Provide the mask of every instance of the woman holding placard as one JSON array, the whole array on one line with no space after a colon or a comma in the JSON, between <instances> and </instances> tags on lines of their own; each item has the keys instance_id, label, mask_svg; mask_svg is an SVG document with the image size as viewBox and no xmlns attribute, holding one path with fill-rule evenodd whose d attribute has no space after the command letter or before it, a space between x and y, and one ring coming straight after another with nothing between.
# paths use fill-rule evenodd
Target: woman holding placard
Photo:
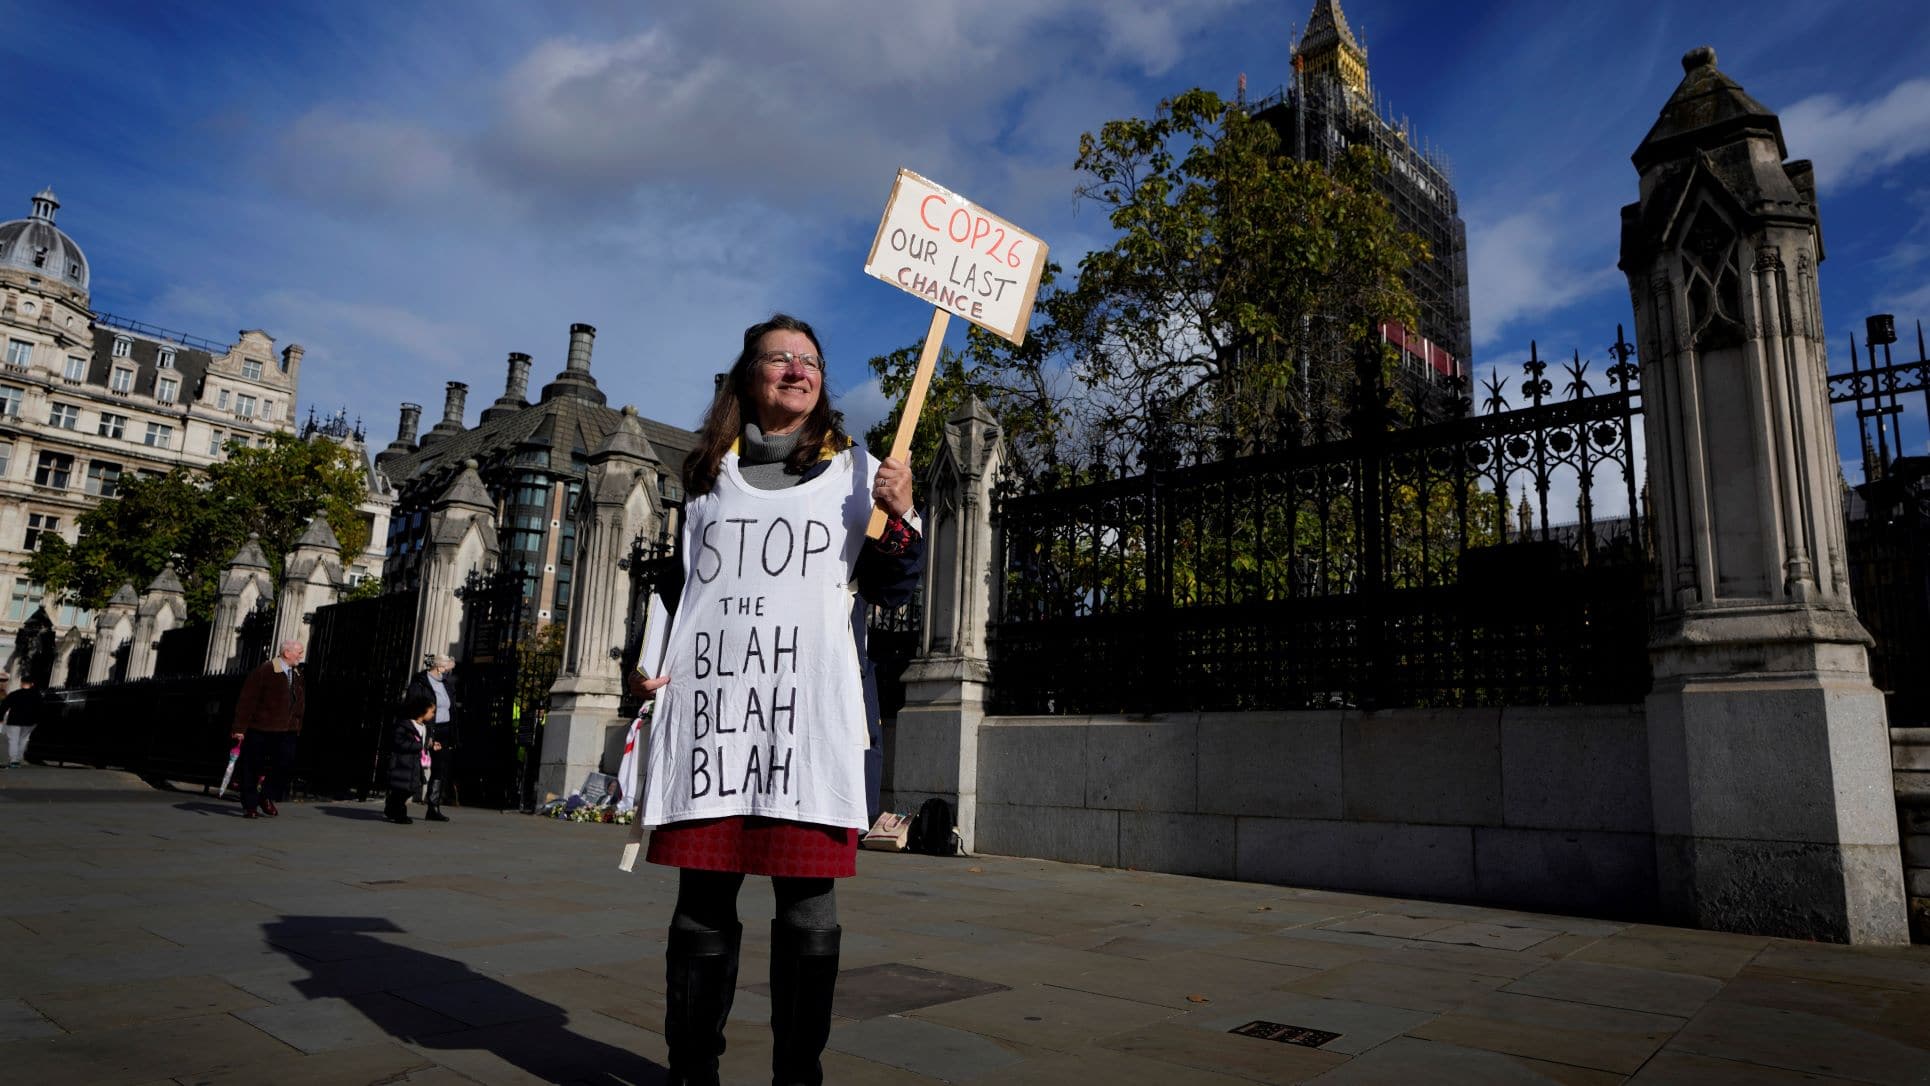
<instances>
[{"instance_id":1,"label":"woman holding placard","mask_svg":"<svg viewBox=\"0 0 1930 1086\"><path fill-rule=\"evenodd\" d=\"M875 460L841 431L824 392L823 352L809 324L781 314L746 330L741 351L711 406L684 469L683 586L662 674L640 684L658 699L650 737L641 819L654 827L646 859L682 869L667 945L666 1035L672 1082L715 1083L736 981L741 931L735 900L746 874L771 876L776 900L770 962L774 1082L820 1084L841 943L833 880L855 874L856 841L868 822L865 770L867 727L855 595L889 607L909 597L922 565L923 542L911 517L911 475L905 463ZM866 528L874 506L889 516L882 540L866 540Z\"/></svg>"}]
</instances>

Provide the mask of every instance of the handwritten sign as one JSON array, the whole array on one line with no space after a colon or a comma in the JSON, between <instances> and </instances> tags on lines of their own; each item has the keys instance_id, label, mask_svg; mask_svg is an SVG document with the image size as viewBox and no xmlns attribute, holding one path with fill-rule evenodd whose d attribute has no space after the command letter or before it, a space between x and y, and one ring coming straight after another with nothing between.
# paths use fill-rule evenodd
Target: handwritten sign
<instances>
[{"instance_id":1,"label":"handwritten sign","mask_svg":"<svg viewBox=\"0 0 1930 1086\"><path fill-rule=\"evenodd\" d=\"M1048 248L1044 242L910 170L900 169L864 268L866 274L893 284L946 312L958 315L1018 345L1023 343Z\"/></svg>"}]
</instances>

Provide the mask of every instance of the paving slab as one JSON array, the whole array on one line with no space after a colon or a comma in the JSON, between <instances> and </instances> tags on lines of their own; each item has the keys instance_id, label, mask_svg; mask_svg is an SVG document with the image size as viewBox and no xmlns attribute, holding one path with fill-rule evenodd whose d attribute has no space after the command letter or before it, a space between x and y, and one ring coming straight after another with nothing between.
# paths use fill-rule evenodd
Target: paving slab
<instances>
[{"instance_id":1,"label":"paving slab","mask_svg":"<svg viewBox=\"0 0 1930 1086\"><path fill-rule=\"evenodd\" d=\"M1289 991L1315 996L1381 1004L1418 1011L1444 1012L1499 987L1503 978L1435 969L1381 960L1359 961L1280 986Z\"/></svg>"},{"instance_id":2,"label":"paving slab","mask_svg":"<svg viewBox=\"0 0 1930 1086\"><path fill-rule=\"evenodd\" d=\"M1417 1038L1401 1037L1379 1046L1309 1081L1327 1086L1412 1086L1423 1083L1466 1083L1484 1086L1612 1086L1625 1080L1619 1074Z\"/></svg>"},{"instance_id":3,"label":"paving slab","mask_svg":"<svg viewBox=\"0 0 1930 1086\"><path fill-rule=\"evenodd\" d=\"M24 1000L16 999L0 999L0 1044L11 1041L62 1035L66 1031Z\"/></svg>"},{"instance_id":4,"label":"paving slab","mask_svg":"<svg viewBox=\"0 0 1930 1086\"><path fill-rule=\"evenodd\" d=\"M967 1081L1017 1065L1025 1058L1013 1046L975 1032L920 1018L887 1015L833 1031L827 1048L942 1081Z\"/></svg>"},{"instance_id":5,"label":"paving slab","mask_svg":"<svg viewBox=\"0 0 1930 1086\"><path fill-rule=\"evenodd\" d=\"M25 1000L36 1010L69 1032L115 1028L247 1009L265 1005L266 1001L217 978L202 975L111 985L99 985L33 994Z\"/></svg>"},{"instance_id":6,"label":"paving slab","mask_svg":"<svg viewBox=\"0 0 1930 1086\"><path fill-rule=\"evenodd\" d=\"M1856 1080L1813 1074L1665 1049L1654 1056L1627 1082L1641 1086L1794 1086L1805 1083L1848 1083Z\"/></svg>"},{"instance_id":7,"label":"paving slab","mask_svg":"<svg viewBox=\"0 0 1930 1086\"><path fill-rule=\"evenodd\" d=\"M1625 932L1592 943L1572 954L1573 959L1630 967L1691 974L1727 979L1734 976L1761 952L1761 948L1747 943L1716 942L1676 938L1662 938Z\"/></svg>"},{"instance_id":8,"label":"paving slab","mask_svg":"<svg viewBox=\"0 0 1930 1086\"><path fill-rule=\"evenodd\" d=\"M1930 1025L1919 1034L1918 1044L1897 1040L1840 1018L1795 1010L1760 1006L1735 1000L1717 999L1695 1017L1668 1043L1671 1050L1790 1070L1898 1086L1930 1082Z\"/></svg>"},{"instance_id":9,"label":"paving slab","mask_svg":"<svg viewBox=\"0 0 1930 1086\"><path fill-rule=\"evenodd\" d=\"M909 1012L906 1017L966 1030L994 1039L1062 1051L1084 1048L1097 1038L1135 1026L1173 1018L1179 1013L1171 1008L1108 996L1041 985L1031 985Z\"/></svg>"},{"instance_id":10,"label":"paving slab","mask_svg":"<svg viewBox=\"0 0 1930 1086\"><path fill-rule=\"evenodd\" d=\"M1930 1064L1930 949L1864 950L1605 920L996 857L944 858L866 853L839 892L846 965L826 1061L828 1081L857 1086L928 1082L1161 1084L1318 1081L1441 1084L1651 1082L1919 1081ZM662 936L677 890L673 870L615 871L625 830L463 809L432 833L386 832L373 803L285 804L281 819L242 822L224 805L154 791L123 775L34 767L4 775L9 835L0 842L0 1073L5 1082L145 1084L660 1082L664 1077ZM724 1063L726 1082L769 1080L768 879L749 879L737 905L748 930ZM1256 1020L1334 1033L1313 1048L1227 1032Z\"/></svg>"},{"instance_id":11,"label":"paving slab","mask_svg":"<svg viewBox=\"0 0 1930 1086\"><path fill-rule=\"evenodd\" d=\"M294 1049L233 1016L224 1014L33 1040L22 1040L0 1045L0 1064L10 1082L110 1086L134 1086L170 1077L223 1071L297 1055Z\"/></svg>"},{"instance_id":12,"label":"paving slab","mask_svg":"<svg viewBox=\"0 0 1930 1086\"><path fill-rule=\"evenodd\" d=\"M1507 992L1602 1006L1651 1012L1687 1018L1698 1011L1723 988L1721 981L1696 975L1570 960L1552 963L1502 988Z\"/></svg>"},{"instance_id":13,"label":"paving slab","mask_svg":"<svg viewBox=\"0 0 1930 1086\"><path fill-rule=\"evenodd\" d=\"M1684 1024L1682 1018L1641 1012L1613 1009L1496 991L1468 1003L1410 1032L1415 1036L1480 1049L1610 1071L1624 1075L1633 1073Z\"/></svg>"},{"instance_id":14,"label":"paving slab","mask_svg":"<svg viewBox=\"0 0 1930 1086\"><path fill-rule=\"evenodd\" d=\"M1328 1053L1359 1054L1404 1033L1419 1029L1435 1018L1435 1014L1373 1003L1281 993L1271 993L1251 1001L1236 1001L1228 1006L1216 1006L1203 1013L1189 1016L1185 1023L1201 1029L1224 1033L1254 1020L1324 1031L1340 1035L1319 1047Z\"/></svg>"},{"instance_id":15,"label":"paving slab","mask_svg":"<svg viewBox=\"0 0 1930 1086\"><path fill-rule=\"evenodd\" d=\"M1203 1073L1233 1075L1243 1080L1270 1083L1298 1083L1349 1062L1346 1054L1163 1022L1158 1023L1098 1040L1098 1046L1118 1053L1167 1065L1165 1082L1193 1081Z\"/></svg>"}]
</instances>

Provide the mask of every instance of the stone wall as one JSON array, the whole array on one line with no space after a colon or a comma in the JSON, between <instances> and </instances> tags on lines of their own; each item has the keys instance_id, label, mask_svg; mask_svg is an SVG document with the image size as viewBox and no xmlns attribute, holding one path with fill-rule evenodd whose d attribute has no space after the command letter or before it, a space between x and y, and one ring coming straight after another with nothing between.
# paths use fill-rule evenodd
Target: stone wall
<instances>
[{"instance_id":1,"label":"stone wall","mask_svg":"<svg viewBox=\"0 0 1930 1086\"><path fill-rule=\"evenodd\" d=\"M1640 706L1385 711L1320 711L1118 717L986 718L978 730L976 848L982 852L1283 884L1629 916L1650 916L1657 898L1647 731Z\"/></svg>"}]
</instances>

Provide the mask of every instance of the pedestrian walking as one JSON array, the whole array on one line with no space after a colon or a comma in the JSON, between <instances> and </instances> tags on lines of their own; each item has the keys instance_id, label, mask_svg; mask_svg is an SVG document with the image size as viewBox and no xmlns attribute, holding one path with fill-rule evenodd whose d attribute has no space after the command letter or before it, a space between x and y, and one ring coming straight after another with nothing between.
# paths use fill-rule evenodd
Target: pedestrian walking
<instances>
[{"instance_id":1,"label":"pedestrian walking","mask_svg":"<svg viewBox=\"0 0 1930 1086\"><path fill-rule=\"evenodd\" d=\"M683 471L686 494L680 608L662 674L635 684L658 701L650 734L641 819L654 827L646 859L680 869L678 893L667 939L666 1035L671 1083L715 1083L737 977L742 929L735 903L746 874L771 876L778 906L771 927L770 974L774 1083L820 1084L842 941L833 880L854 874L858 835L868 825L864 760L868 743L860 658L852 627L853 592L888 607L908 598L923 562L923 541L912 519L910 469L895 460L877 461L843 433L823 391L823 352L809 324L781 314L745 330L742 349L711 406ZM890 517L881 541L864 535L874 504Z\"/></svg>"},{"instance_id":2,"label":"pedestrian walking","mask_svg":"<svg viewBox=\"0 0 1930 1086\"><path fill-rule=\"evenodd\" d=\"M388 795L385 807L385 820L398 824L412 824L406 806L410 796L423 786L424 774L430 772L434 744L430 731L436 709L434 698L412 688L405 694L401 707L401 718L392 731L388 776Z\"/></svg>"},{"instance_id":3,"label":"pedestrian walking","mask_svg":"<svg viewBox=\"0 0 1930 1086\"><path fill-rule=\"evenodd\" d=\"M18 768L25 758L31 736L39 721L44 693L31 676L23 675L16 689L6 693L0 700L0 730L4 731L7 748L7 768Z\"/></svg>"},{"instance_id":4,"label":"pedestrian walking","mask_svg":"<svg viewBox=\"0 0 1930 1086\"><path fill-rule=\"evenodd\" d=\"M250 672L244 682L235 711L232 737L241 740L239 767L244 818L278 815L277 803L286 797L286 789L293 770L305 704L303 677L299 667L305 651L300 641L289 640L281 642L276 656Z\"/></svg>"},{"instance_id":5,"label":"pedestrian walking","mask_svg":"<svg viewBox=\"0 0 1930 1086\"><path fill-rule=\"evenodd\" d=\"M449 821L440 806L441 796L454 794L452 775L460 738L456 707L448 679L456 663L450 656L437 654L431 657L429 666L411 680L407 693L428 696L435 704L435 715L429 730L431 761L424 798L427 808L424 819L435 822Z\"/></svg>"}]
</instances>

